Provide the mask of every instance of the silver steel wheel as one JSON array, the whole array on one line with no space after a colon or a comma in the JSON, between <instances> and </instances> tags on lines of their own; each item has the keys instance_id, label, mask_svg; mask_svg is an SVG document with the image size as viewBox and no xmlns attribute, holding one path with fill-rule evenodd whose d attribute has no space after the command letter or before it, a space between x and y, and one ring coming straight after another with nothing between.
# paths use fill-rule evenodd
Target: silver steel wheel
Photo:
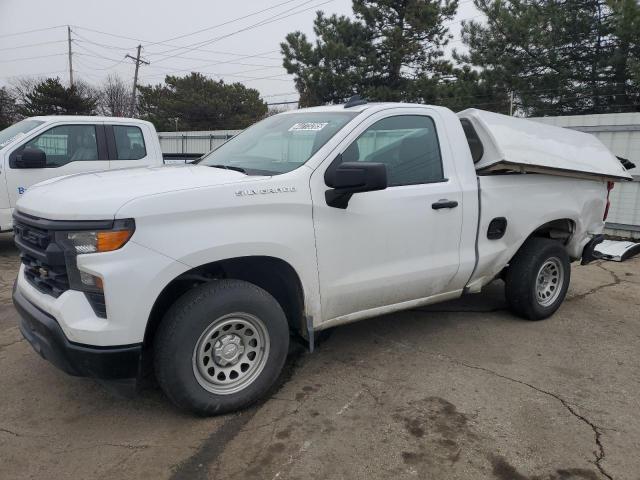
<instances>
[{"instance_id":1,"label":"silver steel wheel","mask_svg":"<svg viewBox=\"0 0 640 480\"><path fill-rule=\"evenodd\" d=\"M192 362L194 374L200 385L209 392L222 395L235 393L244 389L255 380L262 371L268 358L270 342L268 332L263 322L257 317L247 313L240 312L226 315L213 321L200 337L194 349Z\"/></svg>"},{"instance_id":2,"label":"silver steel wheel","mask_svg":"<svg viewBox=\"0 0 640 480\"><path fill-rule=\"evenodd\" d=\"M562 262L557 257L551 257L544 262L538 272L536 280L536 300L542 307L547 307L553 304L557 299L562 289L565 274Z\"/></svg>"}]
</instances>

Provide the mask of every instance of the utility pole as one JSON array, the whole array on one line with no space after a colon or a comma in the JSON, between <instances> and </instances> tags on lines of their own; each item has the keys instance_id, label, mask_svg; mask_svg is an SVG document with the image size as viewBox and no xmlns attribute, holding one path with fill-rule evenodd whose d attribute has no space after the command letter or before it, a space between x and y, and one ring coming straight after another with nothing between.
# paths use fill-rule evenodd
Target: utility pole
<instances>
[{"instance_id":1,"label":"utility pole","mask_svg":"<svg viewBox=\"0 0 640 480\"><path fill-rule=\"evenodd\" d=\"M72 57L71 31L69 24L67 27L68 35L68 52L69 74L69 81L70 87L73 87L73 78Z\"/></svg>"},{"instance_id":2,"label":"utility pole","mask_svg":"<svg viewBox=\"0 0 640 480\"><path fill-rule=\"evenodd\" d=\"M134 75L133 88L131 100L131 114L134 115L136 110L136 98L139 68L140 64L144 64L149 65L150 62L144 60L140 58L142 45L138 45L137 49L137 53L136 58L128 54L124 57L132 59L135 63L135 71Z\"/></svg>"},{"instance_id":3,"label":"utility pole","mask_svg":"<svg viewBox=\"0 0 640 480\"><path fill-rule=\"evenodd\" d=\"M513 116L513 105L514 95L512 90L510 93L510 116Z\"/></svg>"}]
</instances>

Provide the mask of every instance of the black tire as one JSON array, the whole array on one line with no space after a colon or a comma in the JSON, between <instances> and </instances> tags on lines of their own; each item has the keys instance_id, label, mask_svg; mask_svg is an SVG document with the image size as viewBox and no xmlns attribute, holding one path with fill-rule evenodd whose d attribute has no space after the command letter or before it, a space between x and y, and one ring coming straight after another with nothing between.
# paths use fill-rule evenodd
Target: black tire
<instances>
[{"instance_id":1,"label":"black tire","mask_svg":"<svg viewBox=\"0 0 640 480\"><path fill-rule=\"evenodd\" d=\"M565 298L570 282L570 263L568 255L565 249L559 242L544 238L530 238L524 243L510 263L505 278L505 292L507 303L511 311L517 315L529 320L541 320L549 317L557 310ZM558 285L554 288L552 275L547 290L539 294L537 286L539 273L544 265L551 265L552 272L555 264L557 272L562 270L562 276L556 278ZM549 299L541 298L545 293L549 293Z\"/></svg>"},{"instance_id":2,"label":"black tire","mask_svg":"<svg viewBox=\"0 0 640 480\"><path fill-rule=\"evenodd\" d=\"M277 301L267 292L253 284L238 280L218 280L198 287L186 293L173 304L161 322L154 341L154 368L159 385L172 402L180 408L205 416L221 414L247 407L263 397L277 380L285 362L289 345L289 329L285 314ZM268 337L268 348L264 349L266 361L251 382L239 391L221 394L212 392L204 388L202 382L203 375L198 373L195 348L203 342L209 342L213 344L215 340L201 340L206 332L222 318L239 312L260 320ZM211 358L213 363L213 346L210 346ZM227 334L222 332L219 338Z\"/></svg>"}]
</instances>

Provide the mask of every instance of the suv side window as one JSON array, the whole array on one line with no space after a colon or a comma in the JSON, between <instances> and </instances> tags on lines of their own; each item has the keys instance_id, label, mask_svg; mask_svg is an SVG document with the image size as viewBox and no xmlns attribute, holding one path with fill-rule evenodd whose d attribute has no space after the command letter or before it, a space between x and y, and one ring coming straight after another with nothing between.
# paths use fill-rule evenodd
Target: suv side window
<instances>
[{"instance_id":1,"label":"suv side window","mask_svg":"<svg viewBox=\"0 0 640 480\"><path fill-rule=\"evenodd\" d=\"M116 158L113 160L139 160L147 155L143 134L140 128L136 126L129 126L113 125L113 131L115 139L116 153Z\"/></svg>"},{"instance_id":2,"label":"suv side window","mask_svg":"<svg viewBox=\"0 0 640 480\"><path fill-rule=\"evenodd\" d=\"M96 129L95 125L61 125L50 129L29 141L24 147L38 148L44 151L47 157L47 167L53 168L62 166L75 161L89 161L98 160L98 151Z\"/></svg>"},{"instance_id":3,"label":"suv side window","mask_svg":"<svg viewBox=\"0 0 640 480\"><path fill-rule=\"evenodd\" d=\"M342 162L361 161L383 163L387 168L388 183L390 187L438 182L444 180L443 170L438 140L434 122L430 117L415 115L389 117L379 121L370 127L342 153Z\"/></svg>"}]
</instances>

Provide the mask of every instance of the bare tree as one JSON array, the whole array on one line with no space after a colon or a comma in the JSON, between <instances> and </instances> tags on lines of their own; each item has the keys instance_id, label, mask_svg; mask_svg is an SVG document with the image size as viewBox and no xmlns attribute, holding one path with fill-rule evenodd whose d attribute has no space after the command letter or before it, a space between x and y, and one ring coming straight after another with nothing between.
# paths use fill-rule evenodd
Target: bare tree
<instances>
[{"instance_id":1,"label":"bare tree","mask_svg":"<svg viewBox=\"0 0 640 480\"><path fill-rule=\"evenodd\" d=\"M109 116L127 116L131 115L131 93L130 88L121 78L116 75L109 75L106 80L100 88L100 98L98 110L102 115Z\"/></svg>"},{"instance_id":2,"label":"bare tree","mask_svg":"<svg viewBox=\"0 0 640 480\"><path fill-rule=\"evenodd\" d=\"M291 109L283 105L278 105L276 106L270 106L269 105L267 113L264 115L264 119L265 118L282 113Z\"/></svg>"},{"instance_id":3,"label":"bare tree","mask_svg":"<svg viewBox=\"0 0 640 480\"><path fill-rule=\"evenodd\" d=\"M10 125L15 121L16 115L16 110L15 99L12 94L6 87L0 87L0 129L4 129Z\"/></svg>"},{"instance_id":4,"label":"bare tree","mask_svg":"<svg viewBox=\"0 0 640 480\"><path fill-rule=\"evenodd\" d=\"M18 77L20 78L15 78L10 81L10 91L16 105L16 112L18 112L20 107L26 103L27 95L32 92L41 79L33 77ZM17 113L18 119L23 116Z\"/></svg>"}]
</instances>

